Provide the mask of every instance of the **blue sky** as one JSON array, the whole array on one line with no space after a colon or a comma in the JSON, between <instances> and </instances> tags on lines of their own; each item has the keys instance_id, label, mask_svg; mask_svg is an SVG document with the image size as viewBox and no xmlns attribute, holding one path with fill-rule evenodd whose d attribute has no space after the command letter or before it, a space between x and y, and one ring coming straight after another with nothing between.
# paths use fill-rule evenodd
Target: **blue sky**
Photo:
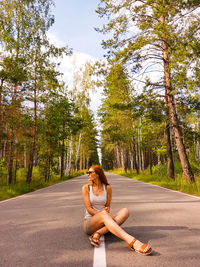
<instances>
[{"instance_id":1,"label":"blue sky","mask_svg":"<svg viewBox=\"0 0 200 267\"><path fill-rule=\"evenodd\" d=\"M95 11L97 8L100 0L55 0L55 7L52 11L55 17L55 23L51 28L49 33L49 37L52 43L53 43L57 46L67 46L73 49L73 56L64 56L61 62L60 70L63 74L62 78L65 82L69 89L72 89L73 83L74 73L80 70L80 66L82 68L87 61L93 63L97 60L103 59L103 55L107 52L101 47L101 43L103 39L106 39L106 36L95 31L94 28L97 27L102 27L104 19L100 19ZM90 106L95 115L100 104L100 100L102 95L102 88L97 88L96 92L90 92L91 100Z\"/></svg>"},{"instance_id":2,"label":"blue sky","mask_svg":"<svg viewBox=\"0 0 200 267\"><path fill-rule=\"evenodd\" d=\"M51 30L55 33L57 38L65 44L74 49L74 51L81 52L92 56L98 59L102 58L105 52L101 46L101 41L106 37L101 34L95 31L93 27L98 27L103 24L103 19L100 19L95 11L97 8L100 0L55 0L56 7L52 10L55 16L55 21L54 25Z\"/></svg>"},{"instance_id":3,"label":"blue sky","mask_svg":"<svg viewBox=\"0 0 200 267\"><path fill-rule=\"evenodd\" d=\"M102 59L105 52L101 45L102 40L106 37L99 33L94 30L95 27L101 27L103 24L103 19L100 19L95 11L97 8L100 0L55 0L56 7L53 9L53 13L55 16L55 22L51 30L51 40L53 39L56 44L63 46L67 45L74 50L73 56L69 57L64 57L61 65L61 69L64 74L63 78L68 86L71 87L73 83L73 78L74 72L87 61L93 61ZM102 95L102 88L98 88L95 93L90 93L91 101L90 106L96 118L97 111L99 106L101 102L100 100ZM101 154L99 150L99 155L101 159Z\"/></svg>"}]
</instances>

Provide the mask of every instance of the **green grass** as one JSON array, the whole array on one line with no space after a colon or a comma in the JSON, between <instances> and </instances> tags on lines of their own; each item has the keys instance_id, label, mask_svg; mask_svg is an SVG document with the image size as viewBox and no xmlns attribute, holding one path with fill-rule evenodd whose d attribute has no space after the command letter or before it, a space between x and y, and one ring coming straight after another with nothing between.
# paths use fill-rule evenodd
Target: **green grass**
<instances>
[{"instance_id":1,"label":"green grass","mask_svg":"<svg viewBox=\"0 0 200 267\"><path fill-rule=\"evenodd\" d=\"M183 177L181 169L179 168L180 166L176 164L175 168L176 172L175 179L172 179L166 176L166 166L162 166L162 167L159 174L157 172L156 168L153 169L153 174L151 175L148 170L139 174L138 174L134 171L129 171L125 172L121 169L119 169L108 171L110 172L134 179L156 185L174 190L186 193L198 196L200 196L200 177L199 175L195 175L195 183L193 184L187 184L186 179Z\"/></svg>"},{"instance_id":2,"label":"green grass","mask_svg":"<svg viewBox=\"0 0 200 267\"><path fill-rule=\"evenodd\" d=\"M51 178L48 182L45 182L43 178L41 178L41 176L37 167L33 169L32 182L28 185L25 180L26 174L26 170L24 169L19 169L17 173L17 183L9 186L6 185L6 181L5 177L1 177L0 182L0 201L4 200L30 192L55 184L68 180L81 175L85 174L85 172L83 171L78 171L70 173L70 175L66 176L64 176L62 180L61 180L59 175L57 175L53 174Z\"/></svg>"}]
</instances>

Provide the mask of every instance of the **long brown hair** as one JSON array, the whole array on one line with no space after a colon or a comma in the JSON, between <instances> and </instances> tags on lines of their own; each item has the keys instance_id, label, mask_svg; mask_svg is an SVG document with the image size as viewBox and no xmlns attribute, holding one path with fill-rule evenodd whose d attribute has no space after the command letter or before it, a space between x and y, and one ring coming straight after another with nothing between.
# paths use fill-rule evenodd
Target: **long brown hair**
<instances>
[{"instance_id":1,"label":"long brown hair","mask_svg":"<svg viewBox=\"0 0 200 267\"><path fill-rule=\"evenodd\" d=\"M101 166L99 165L92 165L91 168L96 172L94 173L98 174L101 182L106 185L110 185L109 184L106 177L104 172Z\"/></svg>"}]
</instances>

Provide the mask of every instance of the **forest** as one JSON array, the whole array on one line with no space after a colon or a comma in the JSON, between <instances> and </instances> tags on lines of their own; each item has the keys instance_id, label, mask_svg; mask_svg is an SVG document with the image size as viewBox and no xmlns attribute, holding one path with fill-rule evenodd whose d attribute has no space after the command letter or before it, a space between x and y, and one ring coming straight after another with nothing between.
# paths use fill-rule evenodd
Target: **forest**
<instances>
[{"instance_id":1,"label":"forest","mask_svg":"<svg viewBox=\"0 0 200 267\"><path fill-rule=\"evenodd\" d=\"M146 0L142 1L132 0L115 1L101 0L95 12L106 20L104 27L94 29L105 35L102 45L105 50L105 58L93 64L88 63L74 74L72 90L64 81L59 66L63 56L71 56L74 48L64 47L57 47L49 41L48 32L55 20L52 8L54 0L5 0L0 2L0 145L0 187L5 189L18 184L22 187L26 185L30 187L36 180L41 183L47 183L57 179L61 181L71 174L88 169L91 164L101 164L105 170L121 170L138 174L148 171L150 175L157 173L165 166L165 176L174 181L177 173L181 173L183 179L190 185L199 180L200 166L200 30L200 4L198 0ZM90 91L103 89L103 94L98 114L99 128L90 105Z\"/></svg>"},{"instance_id":2,"label":"forest","mask_svg":"<svg viewBox=\"0 0 200 267\"><path fill-rule=\"evenodd\" d=\"M200 50L199 41L200 5L199 1L158 1L116 1L102 0L97 11L100 16L107 18L107 22L102 29L97 30L109 35L109 39L102 43L107 52L107 63L102 68L102 73L105 73L104 85L105 89L105 95L100 112L102 127L102 162L106 169L123 168L126 173L127 169L136 170L137 174L148 169L151 175L155 165L159 173L160 165L166 165L166 174L170 179L175 179L176 172L175 168L176 162L181 166L184 179L190 184L195 183L195 174L199 175L200 151L200 144L199 117L200 113L199 74L199 62Z\"/></svg>"},{"instance_id":3,"label":"forest","mask_svg":"<svg viewBox=\"0 0 200 267\"><path fill-rule=\"evenodd\" d=\"M97 152L97 132L92 112L89 107L89 96L88 91L92 86L90 79L91 67L86 64L84 68L74 75L73 90L68 90L68 86L62 79L62 75L59 71L58 66L63 55L71 55L73 50L66 46L59 48L50 43L47 34L54 21L54 17L51 13L52 0L44 1L40 0L28 1L15 0L17 1L1 1L0 26L1 55L0 64L0 147L0 174L1 180L0 184L9 186L22 180L31 185L34 175L37 179L47 182L57 175L61 180L73 170L86 169L92 163L99 163Z\"/></svg>"}]
</instances>

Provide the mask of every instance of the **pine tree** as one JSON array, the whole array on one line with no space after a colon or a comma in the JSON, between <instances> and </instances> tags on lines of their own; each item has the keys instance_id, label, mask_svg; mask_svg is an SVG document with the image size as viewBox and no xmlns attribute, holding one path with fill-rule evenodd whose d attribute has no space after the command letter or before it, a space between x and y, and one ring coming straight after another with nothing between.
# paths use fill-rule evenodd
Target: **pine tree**
<instances>
[{"instance_id":1,"label":"pine tree","mask_svg":"<svg viewBox=\"0 0 200 267\"><path fill-rule=\"evenodd\" d=\"M169 113L170 122L173 127L177 147L184 174L188 183L194 182L194 177L188 160L182 135L178 115L176 109L176 100L175 102L176 88L179 86L178 79L184 80L185 76L189 80L187 73L183 71L187 69L193 49L191 47L198 39L198 30L199 17L194 13L198 11L198 4L194 1L189 2L181 1L167 1L163 0L157 1L139 1L129 0L118 3L108 0L103 0L97 12L102 16L106 15L109 21L102 30L103 33L113 32L113 37L104 43L104 47L109 49L108 57L113 57L130 64L133 74L133 79L137 75L149 72L159 72L161 64L163 68L163 74L157 82L148 82L150 86L154 86L154 88L159 88L162 86L165 90L165 100ZM186 20L189 13L190 15L190 20Z\"/></svg>"}]
</instances>

